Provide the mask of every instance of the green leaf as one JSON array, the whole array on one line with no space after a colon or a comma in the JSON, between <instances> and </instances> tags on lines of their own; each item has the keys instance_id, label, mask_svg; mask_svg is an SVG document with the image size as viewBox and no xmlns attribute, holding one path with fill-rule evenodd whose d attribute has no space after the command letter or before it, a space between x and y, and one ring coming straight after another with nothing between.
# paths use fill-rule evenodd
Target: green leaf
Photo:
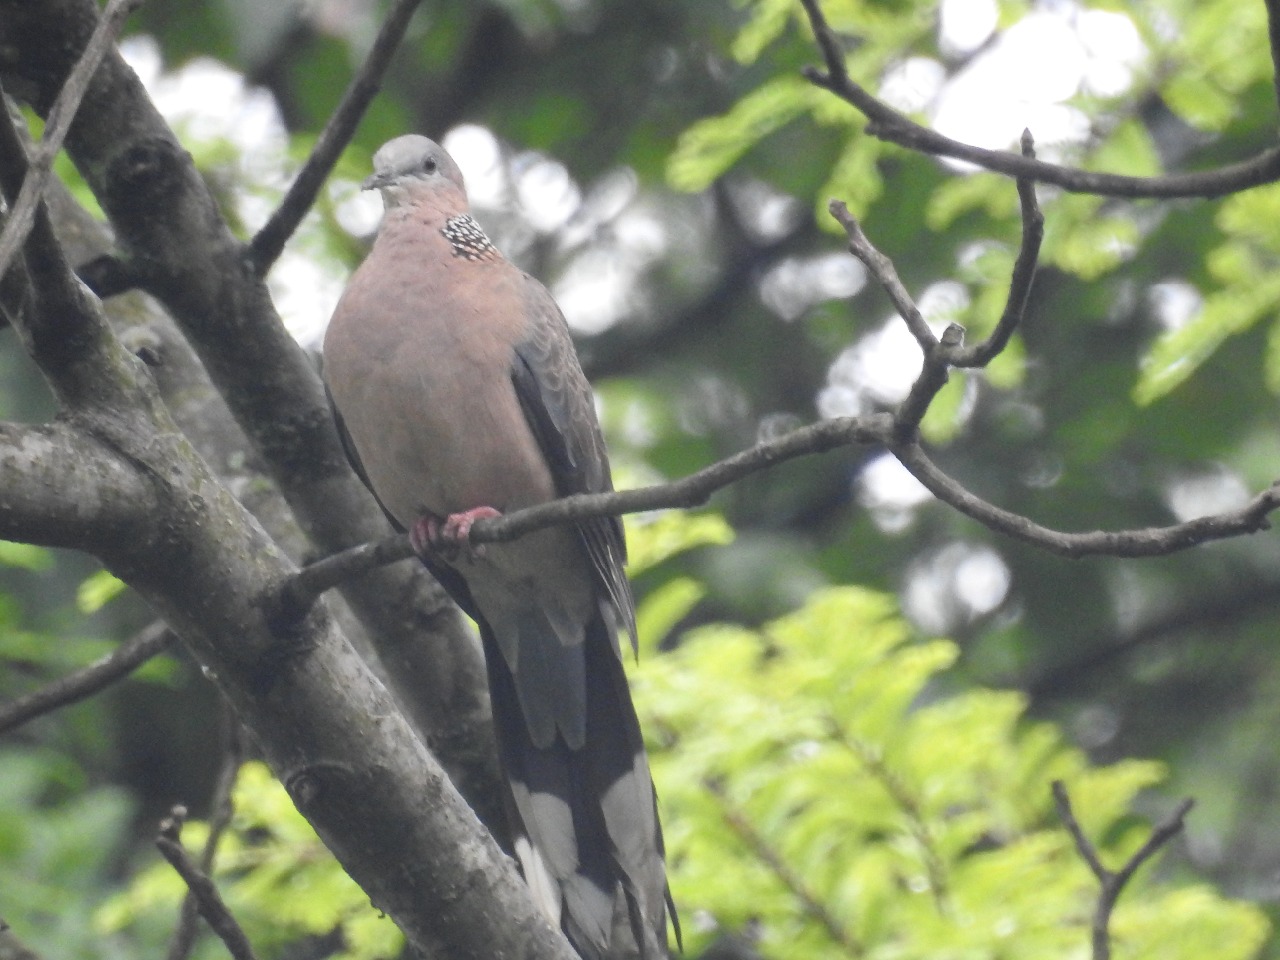
<instances>
[{"instance_id":1,"label":"green leaf","mask_svg":"<svg viewBox=\"0 0 1280 960\"><path fill-rule=\"evenodd\" d=\"M638 576L670 558L698 547L724 545L733 541L734 532L720 514L707 512L692 514L667 512L640 518L630 514L625 518L628 544L628 567L632 576Z\"/></svg>"},{"instance_id":2,"label":"green leaf","mask_svg":"<svg viewBox=\"0 0 1280 960\"><path fill-rule=\"evenodd\" d=\"M700 121L681 134L667 164L667 180L674 189L692 192L704 189L724 173L752 146L813 106L816 97L826 95L801 78L784 76L772 79L745 96L725 115Z\"/></svg>"},{"instance_id":3,"label":"green leaf","mask_svg":"<svg viewBox=\"0 0 1280 960\"><path fill-rule=\"evenodd\" d=\"M797 7L789 0L758 0L751 5L752 13L735 38L731 47L732 56L741 64L754 63L767 46L781 36Z\"/></svg>"},{"instance_id":4,"label":"green leaf","mask_svg":"<svg viewBox=\"0 0 1280 960\"><path fill-rule=\"evenodd\" d=\"M679 621L683 619L703 597L706 591L704 586L691 578L679 577L665 584L648 594L637 610L637 628L642 649L647 651L655 649L657 645Z\"/></svg>"},{"instance_id":5,"label":"green leaf","mask_svg":"<svg viewBox=\"0 0 1280 960\"><path fill-rule=\"evenodd\" d=\"M882 193L883 181L877 166L881 146L872 138L859 132L850 136L827 181L819 194L819 208L816 214L817 222L830 232L840 233L844 230L828 213L826 207L829 198L834 197L844 201L855 217L863 217L870 206Z\"/></svg>"},{"instance_id":6,"label":"green leaf","mask_svg":"<svg viewBox=\"0 0 1280 960\"><path fill-rule=\"evenodd\" d=\"M939 232L951 227L958 218L973 211L979 211L996 220L1003 220L1014 215L1018 208L1017 193L1007 179L990 173L981 172L954 176L933 190L928 199L925 210L925 222L930 229Z\"/></svg>"},{"instance_id":7,"label":"green leaf","mask_svg":"<svg viewBox=\"0 0 1280 960\"><path fill-rule=\"evenodd\" d=\"M35 572L41 572L51 569L54 563L52 555L47 549L33 545L4 540L0 540L0 565L23 569Z\"/></svg>"},{"instance_id":8,"label":"green leaf","mask_svg":"<svg viewBox=\"0 0 1280 960\"><path fill-rule=\"evenodd\" d=\"M1200 312L1184 325L1158 338L1152 346L1140 369L1134 392L1135 401L1144 406L1166 395L1183 382L1229 337L1248 329L1264 317L1274 314L1280 305L1280 274L1273 272L1248 285L1234 284L1205 298Z\"/></svg>"},{"instance_id":9,"label":"green leaf","mask_svg":"<svg viewBox=\"0 0 1280 960\"><path fill-rule=\"evenodd\" d=\"M1114 128L1099 147L1092 152L1088 159L1087 169L1120 173L1132 176L1155 176L1162 172L1159 155L1147 126L1137 119L1128 119Z\"/></svg>"},{"instance_id":10,"label":"green leaf","mask_svg":"<svg viewBox=\"0 0 1280 960\"><path fill-rule=\"evenodd\" d=\"M1119 865L1149 833L1130 813L1136 795L1162 781L1163 765L1137 760L1096 768L1049 723L1026 724L1024 695L980 689L942 697L931 686L957 655L954 643L915 641L890 597L867 590L838 588L818 592L803 607L756 630L723 623L691 631L675 650L642 661L634 691L647 728L663 731L652 747L653 770L666 821L672 887L681 908L732 929L754 919L760 925L760 952L777 957L844 956L854 936L863 955L908 958L1038 956L1070 956L1087 949L1087 923L1097 895L1096 883L1051 809L1049 781L1065 779L1080 821L1106 863ZM1150 871L1142 871L1125 895L1136 911L1117 933L1117 955L1192 959L1214 953L1188 928L1188 948L1149 921L1145 904L1159 904L1201 919L1201 929L1223 930L1238 918L1239 930L1224 936L1233 960L1261 943L1270 928L1264 914L1251 904L1226 902L1203 888L1153 888ZM818 907L841 928L819 920Z\"/></svg>"},{"instance_id":11,"label":"green leaf","mask_svg":"<svg viewBox=\"0 0 1280 960\"><path fill-rule=\"evenodd\" d=\"M959 414L963 406L969 384L967 374L958 371L953 373L949 380L935 396L920 426L921 432L925 439L934 444L944 445L956 437L962 425Z\"/></svg>"},{"instance_id":12,"label":"green leaf","mask_svg":"<svg viewBox=\"0 0 1280 960\"><path fill-rule=\"evenodd\" d=\"M93 573L78 586L76 597L76 606L80 612L87 615L96 612L126 590L126 584L104 569Z\"/></svg>"}]
</instances>

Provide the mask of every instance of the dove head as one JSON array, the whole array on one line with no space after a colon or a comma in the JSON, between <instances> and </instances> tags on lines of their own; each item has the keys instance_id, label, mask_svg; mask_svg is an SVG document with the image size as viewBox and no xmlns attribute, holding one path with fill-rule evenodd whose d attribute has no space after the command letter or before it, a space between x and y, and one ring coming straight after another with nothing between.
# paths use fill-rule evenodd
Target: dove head
<instances>
[{"instance_id":1,"label":"dove head","mask_svg":"<svg viewBox=\"0 0 1280 960\"><path fill-rule=\"evenodd\" d=\"M437 143L421 135L405 135L387 142L373 156L374 173L362 183L364 189L380 189L386 210L416 199L454 195L464 211L466 207L465 185L462 174L453 158Z\"/></svg>"}]
</instances>

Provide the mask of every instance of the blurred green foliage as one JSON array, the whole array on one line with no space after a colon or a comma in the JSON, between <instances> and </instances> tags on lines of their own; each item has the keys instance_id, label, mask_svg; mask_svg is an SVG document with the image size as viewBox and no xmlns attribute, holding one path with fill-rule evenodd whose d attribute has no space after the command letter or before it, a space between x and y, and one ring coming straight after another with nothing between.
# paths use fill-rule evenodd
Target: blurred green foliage
<instances>
[{"instance_id":1,"label":"blurred green foliage","mask_svg":"<svg viewBox=\"0 0 1280 960\"><path fill-rule=\"evenodd\" d=\"M303 938L339 935L332 956L341 960L374 960L397 957L404 944L403 937L393 923L371 905L367 897L339 866L264 764L254 761L241 766L232 795L233 819L219 843L213 876L229 910L246 933L258 956L271 957ZM173 924L187 887L167 862L157 862L138 873L126 891L104 902L94 913L93 925L101 935L140 934ZM189 823L183 828L182 839L197 861L208 837L208 823ZM207 936L200 957L217 957L225 948ZM136 948L144 954L156 953L158 946L141 941Z\"/></svg>"},{"instance_id":2,"label":"blurred green foliage","mask_svg":"<svg viewBox=\"0 0 1280 960\"><path fill-rule=\"evenodd\" d=\"M717 495L719 513L632 523L632 564L645 647L636 683L649 725L690 943L759 918L769 956L832 953L833 934L758 853L773 850L870 956L1083 955L1091 885L1051 813L1047 782L1060 775L1109 864L1123 858L1148 828L1132 811L1163 806L1134 792L1197 796L1190 843L1138 878L1115 919L1118 956L1248 956L1267 931L1257 912L1189 882L1192 875L1270 907L1280 860L1277 622L1280 549L1268 534L1151 562L1068 561L993 535L938 503L884 504L909 483L869 485L873 453L855 450L785 465ZM952 292L935 316L983 337L1002 312L1021 225L1012 182L907 152L866 135L864 117L797 75L821 60L796 0L645 0L587 3L442 0L423 9L338 174L288 251L324 278L341 277L367 243L340 217L379 142L412 128L439 137L465 121L493 131L506 178L481 216L511 255L563 292L575 276L622 276L625 308L614 323L580 338L623 484L680 476L822 411L826 392L855 391L865 410L892 403L865 388L878 369L847 362L896 320L882 291L865 281L832 291L806 269L844 248L825 204L844 199L917 297L945 284ZM1277 188L1269 185L1232 197L1171 202L1102 200L1039 189L1047 220L1043 263L1021 332L987 371L955 375L923 425L940 463L977 492L1009 509L1067 530L1161 524L1266 487L1280 472L1275 407L1280 385ZM132 685L10 734L0 758L0 913L49 958L157 954L171 931L177 880L157 865L104 908L121 875L152 859L153 813L178 799L199 808L215 764L209 691L178 656L154 662L169 685ZM1067 47L1093 10L1122 15L1146 48L1123 91L1066 90L1058 103L1084 134L1064 145L1032 129L1043 157L1131 175L1214 168L1274 146L1276 106L1262 0L1101 0L1083 5L998 1L993 34L973 50L948 49L939 26L943 3L920 0L823 0L855 79L877 93L909 63L936 71L941 87L910 115L931 123L940 97L1028 18L1050 16ZM227 130L175 121L241 237L260 223L315 137L375 29L380 6L274 6L236 0L151 0L130 23L154 38L167 75L212 56L274 95L289 141L247 151ZM224 875L264 947L342 924L358 957L395 948L256 767L241 780L240 811ZM0 543L0 696L15 697L100 655L147 616L82 560ZM523 214L519 175L536 160L561 161L583 201L560 229L534 227ZM14 421L49 417L50 397L11 336L0 356L0 409ZM964 562L995 556L1007 574L1007 591L993 608L970 603ZM282 904L297 881L321 893L313 913ZM64 158L55 169L96 210ZM919 643L912 629L953 639ZM117 932L91 930L91 913Z\"/></svg>"},{"instance_id":3,"label":"blurred green foliage","mask_svg":"<svg viewBox=\"0 0 1280 960\"><path fill-rule=\"evenodd\" d=\"M1079 820L1105 862L1116 868L1149 836L1150 824L1132 812L1137 793L1164 780L1163 765L1138 759L1096 767L1050 723L1025 721L1025 698L1013 692L978 689L952 695L938 693L935 682L958 656L951 641L915 639L889 596L854 587L821 591L793 613L755 630L730 622L699 627L671 652L656 649L671 620L697 602L700 585L681 579L650 595L641 606L642 658L632 680L650 745L666 829L674 895L685 919L688 952L694 957L723 931L758 925L762 951L778 959L835 956L980 958L1081 955L1098 886L1053 811L1048 786L1056 778L1068 784ZM397 955L403 939L334 861L262 763L242 765L233 793L234 816L219 846L215 874L223 897L261 955L270 958L302 937L338 934L336 958L374 960ZM1114 918L1116 957L1132 957L1245 959L1255 955L1271 925L1257 907L1224 899L1207 886L1160 883L1144 868L1127 891ZM93 912L95 931L106 940L152 954L186 891L176 872L157 859ZM731 534L718 515L670 516L630 524L630 538L642 571ZM74 847L121 815L119 799L89 795L49 820L83 819L59 842ZM42 821L23 795L11 797L14 826L30 835ZM209 831L199 822L185 825L182 840L197 858ZM84 863L68 878L55 871L40 889L55 890L91 869ZM216 957L219 948L206 937L199 957Z\"/></svg>"},{"instance_id":4,"label":"blurred green foliage","mask_svg":"<svg viewBox=\"0 0 1280 960\"><path fill-rule=\"evenodd\" d=\"M1146 839L1151 826L1131 812L1135 794L1164 780L1162 764L1133 760L1095 767L1052 724L1024 722L1025 699L1014 692L979 689L948 697L931 692L931 681L954 662L958 651L949 641L914 642L891 597L858 588L834 588L815 594L801 610L755 630L729 624L708 625L688 634L678 650L644 661L635 690L653 740L652 759L666 821L675 898L690 919L693 954L719 931L761 924L761 951L774 958L1082 956L1098 885L1053 812L1049 782L1065 781L1086 834L1096 840L1102 860L1116 870ZM1270 931L1267 918L1254 906L1224 900L1206 885L1164 886L1145 869L1123 899L1114 919L1116 957L1253 957Z\"/></svg>"}]
</instances>

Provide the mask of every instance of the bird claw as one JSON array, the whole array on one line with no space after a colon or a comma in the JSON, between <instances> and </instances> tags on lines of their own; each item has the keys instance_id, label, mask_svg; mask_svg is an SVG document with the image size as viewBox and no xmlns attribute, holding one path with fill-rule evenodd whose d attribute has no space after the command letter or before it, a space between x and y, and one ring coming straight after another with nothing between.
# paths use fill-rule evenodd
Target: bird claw
<instances>
[{"instance_id":1,"label":"bird claw","mask_svg":"<svg viewBox=\"0 0 1280 960\"><path fill-rule=\"evenodd\" d=\"M426 514L414 523L409 532L411 545L419 558L435 555L447 560L456 560L461 554L472 560L483 557L485 552L484 544L472 545L469 538L472 527L477 520L501 517L501 512L489 506L482 506L452 514L442 519L434 514Z\"/></svg>"}]
</instances>

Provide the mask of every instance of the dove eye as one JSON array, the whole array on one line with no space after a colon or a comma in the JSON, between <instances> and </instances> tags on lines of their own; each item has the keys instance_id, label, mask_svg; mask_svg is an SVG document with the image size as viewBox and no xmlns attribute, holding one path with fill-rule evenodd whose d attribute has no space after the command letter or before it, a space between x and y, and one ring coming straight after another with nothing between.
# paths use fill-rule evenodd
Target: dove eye
<instances>
[{"instance_id":1,"label":"dove eye","mask_svg":"<svg viewBox=\"0 0 1280 960\"><path fill-rule=\"evenodd\" d=\"M436 159L428 156L423 163L423 169L425 173L432 174L436 172L438 168L438 163Z\"/></svg>"}]
</instances>

